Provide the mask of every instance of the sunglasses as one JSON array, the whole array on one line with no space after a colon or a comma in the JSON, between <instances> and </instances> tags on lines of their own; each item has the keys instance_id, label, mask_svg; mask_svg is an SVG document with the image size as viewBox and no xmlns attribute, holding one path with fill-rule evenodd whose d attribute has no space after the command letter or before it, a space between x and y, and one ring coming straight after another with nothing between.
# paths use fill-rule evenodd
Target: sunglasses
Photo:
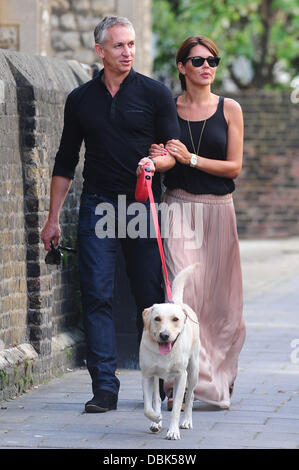
<instances>
[{"instance_id":1,"label":"sunglasses","mask_svg":"<svg viewBox=\"0 0 299 470\"><path fill-rule=\"evenodd\" d=\"M59 245L55 248L52 242L50 242L51 245L51 249L47 254L45 258L45 263L49 265L60 265L63 257L62 251L60 250L75 253L77 251L72 248Z\"/></svg>"},{"instance_id":2,"label":"sunglasses","mask_svg":"<svg viewBox=\"0 0 299 470\"><path fill-rule=\"evenodd\" d=\"M214 68L218 66L220 61L220 57L216 56L210 56L206 58L199 56L192 56L194 57L189 57L185 59L182 60L183 65L184 64L189 60L191 60L192 66L195 67L201 67L204 63L206 59L207 61L209 66Z\"/></svg>"}]
</instances>

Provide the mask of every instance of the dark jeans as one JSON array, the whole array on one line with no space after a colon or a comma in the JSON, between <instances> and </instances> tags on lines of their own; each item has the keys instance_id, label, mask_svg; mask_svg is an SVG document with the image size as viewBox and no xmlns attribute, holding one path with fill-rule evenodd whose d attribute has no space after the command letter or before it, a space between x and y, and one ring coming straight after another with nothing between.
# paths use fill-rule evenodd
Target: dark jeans
<instances>
[{"instance_id":1,"label":"dark jeans","mask_svg":"<svg viewBox=\"0 0 299 470\"><path fill-rule=\"evenodd\" d=\"M164 301L164 295L162 285L161 263L156 238L154 237L121 238L118 223L118 201L111 200L104 197L92 194L82 194L79 217L78 238L80 280L86 339L87 355L87 367L91 376L93 392L95 393L99 390L107 390L117 394L119 389L119 381L115 374L117 363L116 338L112 306L114 287L115 269L117 261L117 250L120 243L124 255L127 272L133 294L136 302L138 338L140 342L143 327L142 316L143 309L155 303L160 303ZM110 221L115 227L116 236L99 238L97 230L107 214L97 215L95 211L97 206L103 208L103 203L111 204L115 211L115 216ZM146 203L147 211L146 216L149 228L150 213L149 204ZM125 222L126 224L136 215L126 216Z\"/></svg>"}]
</instances>

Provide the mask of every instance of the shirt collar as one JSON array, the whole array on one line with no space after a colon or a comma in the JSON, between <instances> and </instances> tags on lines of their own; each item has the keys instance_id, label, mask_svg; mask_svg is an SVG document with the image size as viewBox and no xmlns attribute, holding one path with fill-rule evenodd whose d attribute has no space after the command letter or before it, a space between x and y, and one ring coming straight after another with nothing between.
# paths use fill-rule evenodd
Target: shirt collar
<instances>
[{"instance_id":1,"label":"shirt collar","mask_svg":"<svg viewBox=\"0 0 299 470\"><path fill-rule=\"evenodd\" d=\"M122 88L129 83L135 78L136 73L134 69L132 67L129 73L125 78L123 81L120 85L120 89ZM101 84L101 85L105 87L105 85L102 79L104 71L104 68L102 68L99 73L98 77Z\"/></svg>"}]
</instances>

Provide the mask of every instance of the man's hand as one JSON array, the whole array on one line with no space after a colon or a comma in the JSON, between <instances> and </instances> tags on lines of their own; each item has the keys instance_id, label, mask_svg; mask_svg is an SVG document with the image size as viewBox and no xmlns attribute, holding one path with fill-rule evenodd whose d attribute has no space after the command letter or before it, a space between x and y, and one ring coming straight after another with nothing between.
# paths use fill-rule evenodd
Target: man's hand
<instances>
[{"instance_id":1,"label":"man's hand","mask_svg":"<svg viewBox=\"0 0 299 470\"><path fill-rule=\"evenodd\" d=\"M66 196L72 184L72 180L61 176L53 176L51 183L50 194L50 204L49 215L47 220L42 230L41 234L41 238L44 244L45 249L48 251L51 249L50 242L52 241L55 248L59 244L59 240L61 232L59 222L59 217L62 206Z\"/></svg>"},{"instance_id":2,"label":"man's hand","mask_svg":"<svg viewBox=\"0 0 299 470\"><path fill-rule=\"evenodd\" d=\"M147 157L144 157L138 162L137 171L136 170L137 177L141 175L142 169L143 166L145 165L149 166L150 169L152 174L153 175L155 171L155 166L151 159Z\"/></svg>"},{"instance_id":3,"label":"man's hand","mask_svg":"<svg viewBox=\"0 0 299 470\"><path fill-rule=\"evenodd\" d=\"M48 251L51 249L50 242L52 241L55 248L59 243L59 240L61 232L60 226L59 223L51 221L52 220L48 219L47 220L42 230L41 235L41 240L43 241L45 249Z\"/></svg>"}]
</instances>

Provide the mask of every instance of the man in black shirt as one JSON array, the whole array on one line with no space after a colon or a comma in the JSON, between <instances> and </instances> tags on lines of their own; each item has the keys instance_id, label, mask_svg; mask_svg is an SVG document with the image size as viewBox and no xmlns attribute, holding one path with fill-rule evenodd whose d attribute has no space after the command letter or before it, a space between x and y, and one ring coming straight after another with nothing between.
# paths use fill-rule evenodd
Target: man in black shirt
<instances>
[{"instance_id":1,"label":"man in black shirt","mask_svg":"<svg viewBox=\"0 0 299 470\"><path fill-rule=\"evenodd\" d=\"M41 235L46 250L50 250L50 242L57 246L60 235L59 217L61 208L71 185L83 140L86 148L83 175L84 180L80 206L78 236L80 280L87 347L87 366L92 379L93 397L85 406L86 412L101 412L116 408L119 386L119 381L115 374L116 366L116 349L114 323L112 316L112 305L117 247L121 244L132 289L137 305L137 326L140 341L143 326L141 314L144 308L164 300L161 284L161 264L155 238L124 236L119 219L118 205L120 195L126 198L126 208L134 201L137 165L141 158L148 155L150 144L160 142L165 143L170 139L179 137L179 129L174 101L168 89L162 84L136 72L132 67L135 51L135 35L133 27L125 17L105 17L95 29L95 50L103 62L104 68L98 76L72 91L66 99L64 125L59 149L56 156L52 177L49 215ZM163 172L172 156L165 155L149 161L153 175L153 192L158 203L161 189L158 172ZM103 215L107 207L111 208L109 216L114 218L112 226L119 229L111 236L105 236L102 231L97 230L103 221ZM145 203L147 223L150 219L149 204ZM125 224L131 221L127 210Z\"/></svg>"}]
</instances>

